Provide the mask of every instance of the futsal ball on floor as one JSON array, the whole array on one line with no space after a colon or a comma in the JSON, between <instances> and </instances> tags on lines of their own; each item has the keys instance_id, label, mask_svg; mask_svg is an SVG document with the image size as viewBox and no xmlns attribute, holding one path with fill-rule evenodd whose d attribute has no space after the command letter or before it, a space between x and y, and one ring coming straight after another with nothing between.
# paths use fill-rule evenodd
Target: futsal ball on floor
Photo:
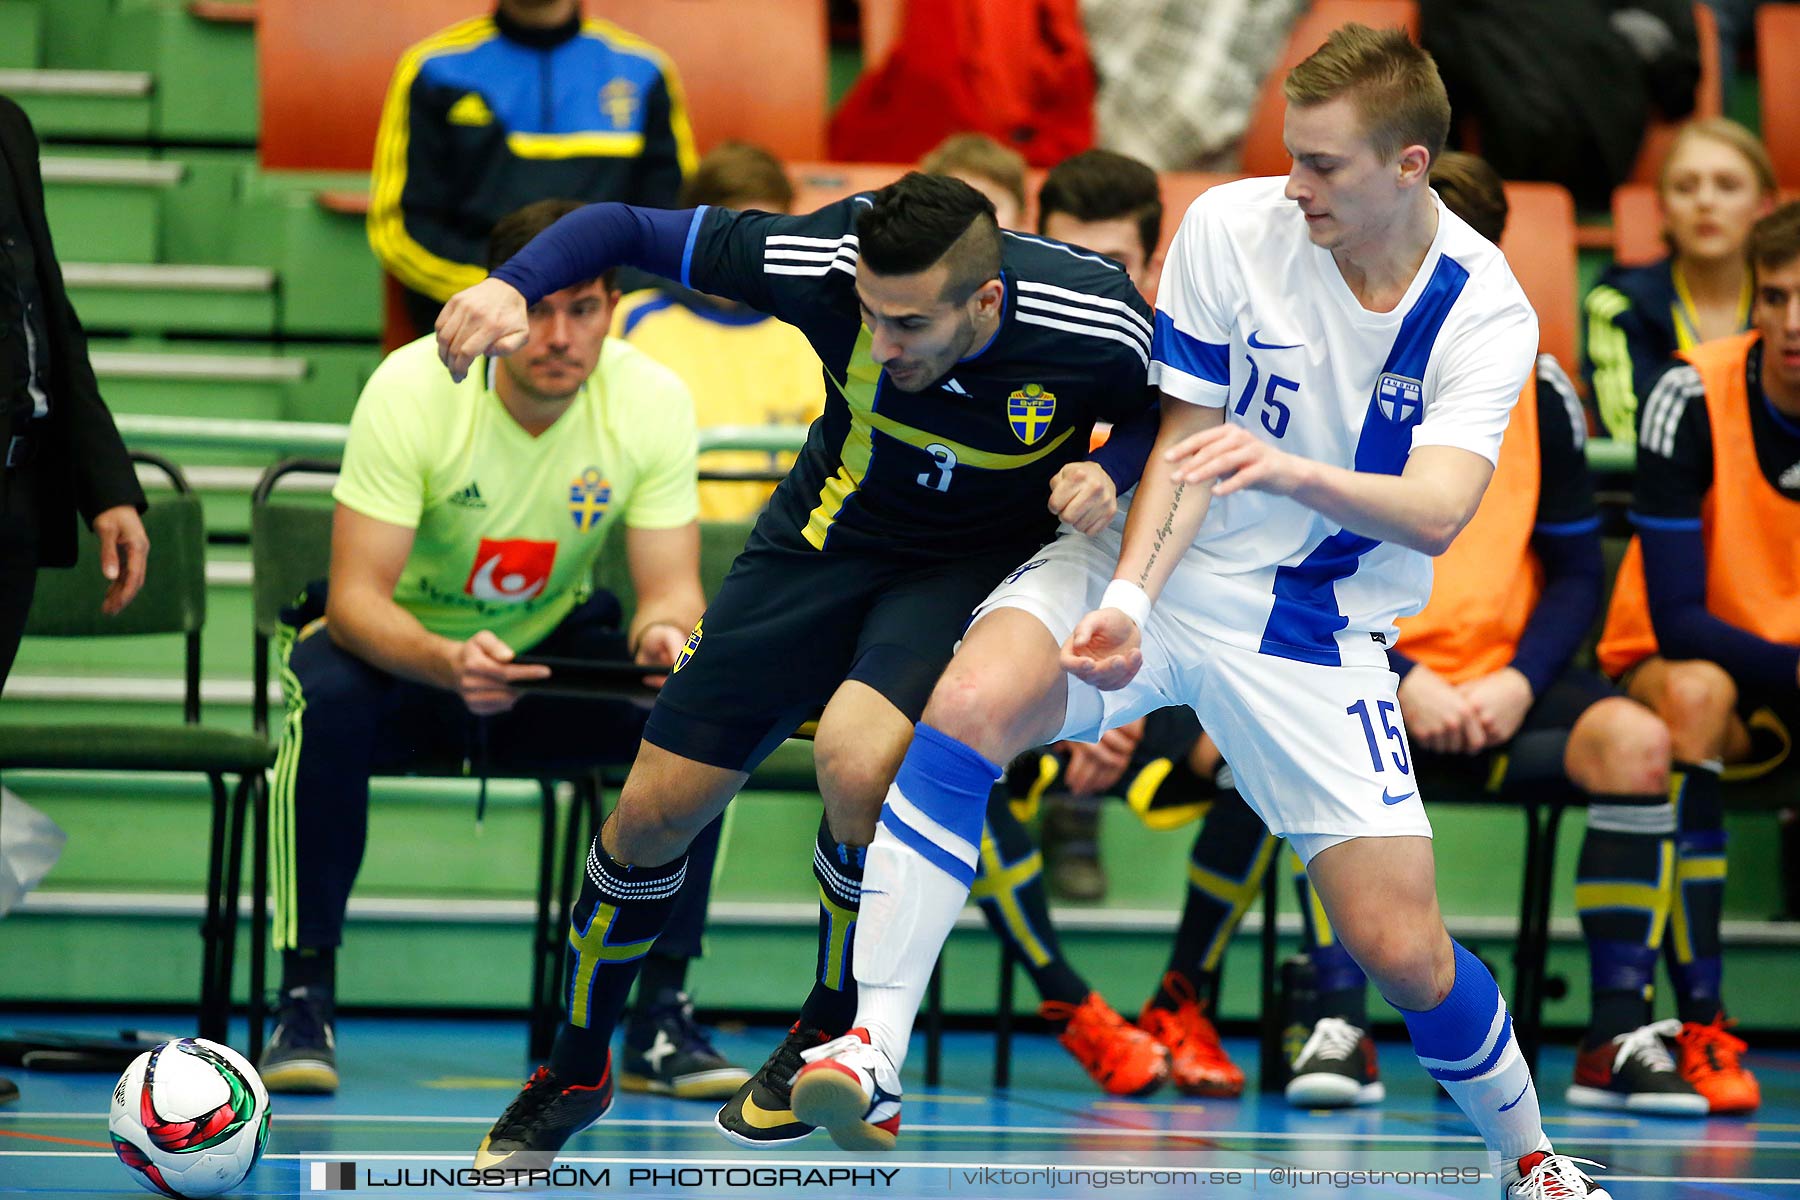
<instances>
[{"instance_id":1,"label":"futsal ball on floor","mask_svg":"<svg viewBox=\"0 0 1800 1200\"><path fill-rule=\"evenodd\" d=\"M268 1092L251 1064L230 1048L204 1039L186 1038L168 1041L137 1057L125 1071L113 1092L109 1124L113 1148L134 1179L147 1190L172 1197L208 1198L231 1190L243 1181L263 1153L271 1121Z\"/></svg>"}]
</instances>

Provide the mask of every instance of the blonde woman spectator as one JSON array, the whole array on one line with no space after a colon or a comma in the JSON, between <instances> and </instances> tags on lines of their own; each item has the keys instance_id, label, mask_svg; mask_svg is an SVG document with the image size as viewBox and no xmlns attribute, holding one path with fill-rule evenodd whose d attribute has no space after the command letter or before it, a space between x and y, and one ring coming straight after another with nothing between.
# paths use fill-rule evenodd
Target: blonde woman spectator
<instances>
[{"instance_id":1,"label":"blonde woman spectator","mask_svg":"<svg viewBox=\"0 0 1800 1200\"><path fill-rule=\"evenodd\" d=\"M1026 161L1020 154L985 134L968 132L951 135L920 160L919 169L928 174L948 176L969 184L994 204L1000 228L1017 230L1023 227L1026 203Z\"/></svg>"},{"instance_id":2,"label":"blonde woman spectator","mask_svg":"<svg viewBox=\"0 0 1800 1200\"><path fill-rule=\"evenodd\" d=\"M1751 225L1774 206L1777 194L1774 172L1766 149L1747 129L1725 118L1707 118L1686 125L1672 144L1658 181L1670 256L1642 267L1612 267L1585 300L1588 328L1584 370L1604 431L1614 439L1633 440L1639 402L1675 352L1747 329L1750 323L1752 275L1744 250Z\"/></svg>"}]
</instances>

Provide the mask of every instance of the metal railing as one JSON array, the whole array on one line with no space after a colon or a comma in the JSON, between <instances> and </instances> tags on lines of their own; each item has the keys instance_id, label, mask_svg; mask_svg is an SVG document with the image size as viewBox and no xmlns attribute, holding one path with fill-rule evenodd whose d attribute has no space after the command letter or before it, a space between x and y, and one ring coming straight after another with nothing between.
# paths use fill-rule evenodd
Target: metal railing
<instances>
[{"instance_id":1,"label":"metal railing","mask_svg":"<svg viewBox=\"0 0 1800 1200\"><path fill-rule=\"evenodd\" d=\"M114 419L124 439L134 448L174 452L182 450L230 450L301 454L341 455L350 428L342 423L198 418L118 413ZM718 426L699 431L699 451L793 452L803 446L808 427L799 425L778 426Z\"/></svg>"},{"instance_id":2,"label":"metal railing","mask_svg":"<svg viewBox=\"0 0 1800 1200\"><path fill-rule=\"evenodd\" d=\"M134 447L173 452L188 449L263 451L333 455L342 453L349 426L331 423L264 420L238 420L121 414L115 418L123 437ZM789 452L798 450L804 443L807 426L719 426L699 431L700 451L736 451ZM1587 461L1593 470L1606 474L1629 474L1635 467L1635 446L1628 442L1596 438L1586 442Z\"/></svg>"},{"instance_id":3,"label":"metal railing","mask_svg":"<svg viewBox=\"0 0 1800 1200\"><path fill-rule=\"evenodd\" d=\"M120 98L135 98L148 96L154 89L152 73L140 71L45 69L24 68L0 70L0 91L12 94Z\"/></svg>"},{"instance_id":4,"label":"metal railing","mask_svg":"<svg viewBox=\"0 0 1800 1200\"><path fill-rule=\"evenodd\" d=\"M181 162L168 160L103 158L63 155L47 155L40 160L42 177L46 184L81 184L86 185L173 188L185 180L187 168ZM0 71L0 91L18 94L17 89L7 88L4 81L7 72Z\"/></svg>"},{"instance_id":5,"label":"metal railing","mask_svg":"<svg viewBox=\"0 0 1800 1200\"><path fill-rule=\"evenodd\" d=\"M259 293L272 291L275 285L275 273L267 268L246 266L67 262L62 265L64 282L67 287L229 293Z\"/></svg>"}]
</instances>

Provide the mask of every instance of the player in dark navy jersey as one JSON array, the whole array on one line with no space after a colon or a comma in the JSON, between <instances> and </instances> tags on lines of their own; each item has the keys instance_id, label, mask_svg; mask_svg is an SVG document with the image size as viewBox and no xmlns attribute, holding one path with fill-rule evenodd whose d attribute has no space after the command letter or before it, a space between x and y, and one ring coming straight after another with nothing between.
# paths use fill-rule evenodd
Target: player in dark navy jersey
<instances>
[{"instance_id":1,"label":"player in dark navy jersey","mask_svg":"<svg viewBox=\"0 0 1800 1200\"><path fill-rule=\"evenodd\" d=\"M618 808L592 849L573 922L570 1013L553 1052L483 1142L478 1166L541 1165L611 1102L607 1044L640 959L660 931L684 875L687 842L730 801L759 761L823 703L815 750L826 814L814 852L822 909L819 977L848 985L850 934L860 900L861 856L922 707L977 601L1053 534L1057 518L1096 531L1115 513L1114 485L1100 466L1083 461L1095 420L1125 423L1147 412L1151 314L1119 264L1066 245L998 230L990 203L961 182L919 174L800 218L706 208L677 213L598 204L566 217L488 280L453 299L438 323L440 354L458 377L482 354L510 352L520 344L529 303L613 265L629 264L783 318L806 335L823 362L826 407L661 693ZM797 1137L785 1094L801 1049L845 1032L854 1013L853 996L818 981L787 1041L720 1116L726 1133L754 1144ZM1109 454L1142 459L1152 422L1142 440L1116 435Z\"/></svg>"},{"instance_id":2,"label":"player in dark navy jersey","mask_svg":"<svg viewBox=\"0 0 1800 1200\"><path fill-rule=\"evenodd\" d=\"M777 489L768 533L826 551L878 547L942 558L1043 542L1055 529L1041 498L1059 468L1086 455L1085 435L1095 419L1120 420L1146 404L1134 377L1147 363L1150 322L1124 271L1110 261L1055 243L1008 233L1000 236L1001 266L994 284L994 328L978 340L971 324L939 331L938 345L920 344L925 319L905 302L878 316L862 311L857 292L858 214L871 213L872 197L861 195L800 219L705 209L693 217L693 250L686 267L696 288L736 296L801 328L825 363L827 405L790 477Z\"/></svg>"}]
</instances>

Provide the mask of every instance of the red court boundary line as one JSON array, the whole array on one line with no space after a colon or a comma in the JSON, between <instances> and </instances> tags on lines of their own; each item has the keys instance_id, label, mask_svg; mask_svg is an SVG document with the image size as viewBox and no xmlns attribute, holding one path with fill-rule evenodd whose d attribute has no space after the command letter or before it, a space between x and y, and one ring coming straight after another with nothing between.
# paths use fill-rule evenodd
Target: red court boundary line
<instances>
[{"instance_id":1,"label":"red court boundary line","mask_svg":"<svg viewBox=\"0 0 1800 1200\"><path fill-rule=\"evenodd\" d=\"M111 1149L110 1144L93 1141L5 1130L0 1130L0 1137L7 1137L69 1145L105 1149Z\"/></svg>"}]
</instances>

